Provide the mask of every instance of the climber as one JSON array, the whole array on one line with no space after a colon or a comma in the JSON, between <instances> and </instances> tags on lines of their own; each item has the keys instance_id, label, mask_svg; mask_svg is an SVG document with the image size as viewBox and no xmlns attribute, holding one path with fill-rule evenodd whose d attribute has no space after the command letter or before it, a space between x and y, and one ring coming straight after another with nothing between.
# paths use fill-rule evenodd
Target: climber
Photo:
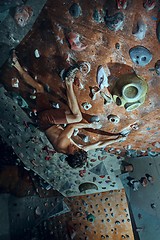
<instances>
[{"instance_id":1,"label":"climber","mask_svg":"<svg viewBox=\"0 0 160 240\"><path fill-rule=\"evenodd\" d=\"M53 109L50 104L49 100L47 96L44 92L44 89L42 85L34 80L21 66L15 53L13 50L12 62L12 66L17 69L19 73L25 82L36 90L37 112L37 122L40 129L44 131L48 139L51 143L57 152L65 154L69 156L66 159L69 165L74 168L78 167L82 167L86 162L87 158L87 151L99 148L103 148L107 146L120 141L124 141L126 138L125 134L119 133L115 134L108 134L114 136L114 139L110 139L98 141L92 144L88 144L87 146L81 146L72 140L72 136L75 129L89 128L96 129L102 128L100 122L86 123L82 123L82 115L74 92L73 85L76 72L72 71L65 81L68 103L70 110L71 111L67 111L63 109ZM64 128L59 124L67 124L66 128Z\"/></svg>"}]
</instances>

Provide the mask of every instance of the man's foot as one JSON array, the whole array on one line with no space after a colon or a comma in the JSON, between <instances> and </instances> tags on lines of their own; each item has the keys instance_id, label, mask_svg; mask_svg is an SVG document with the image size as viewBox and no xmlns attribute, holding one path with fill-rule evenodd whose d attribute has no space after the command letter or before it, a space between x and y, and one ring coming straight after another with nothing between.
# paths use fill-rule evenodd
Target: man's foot
<instances>
[{"instance_id":1,"label":"man's foot","mask_svg":"<svg viewBox=\"0 0 160 240\"><path fill-rule=\"evenodd\" d=\"M18 57L17 57L15 49L12 51L12 61L11 65L16 68L19 72L23 69L22 68L18 60Z\"/></svg>"},{"instance_id":2,"label":"man's foot","mask_svg":"<svg viewBox=\"0 0 160 240\"><path fill-rule=\"evenodd\" d=\"M125 136L126 136L133 130L138 130L138 123L136 122L132 124L131 124L125 128L120 132L120 135Z\"/></svg>"},{"instance_id":3,"label":"man's foot","mask_svg":"<svg viewBox=\"0 0 160 240\"><path fill-rule=\"evenodd\" d=\"M122 142L126 140L127 136L123 136L119 135L116 139L117 142Z\"/></svg>"},{"instance_id":4,"label":"man's foot","mask_svg":"<svg viewBox=\"0 0 160 240\"><path fill-rule=\"evenodd\" d=\"M43 88L42 84L38 83L36 83L35 90L36 88L36 93L44 93L44 86Z\"/></svg>"}]
</instances>

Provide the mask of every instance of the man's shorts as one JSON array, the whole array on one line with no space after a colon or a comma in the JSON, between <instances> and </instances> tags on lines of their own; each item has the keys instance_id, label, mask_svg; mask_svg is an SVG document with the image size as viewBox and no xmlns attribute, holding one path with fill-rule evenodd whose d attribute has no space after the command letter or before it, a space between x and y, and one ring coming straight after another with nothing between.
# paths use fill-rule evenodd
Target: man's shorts
<instances>
[{"instance_id":1,"label":"man's shorts","mask_svg":"<svg viewBox=\"0 0 160 240\"><path fill-rule=\"evenodd\" d=\"M48 98L47 94L39 93L37 95L36 101L37 99L37 106L36 104L38 115L38 124L40 129L44 131L48 129L50 127L56 124L66 124L67 122L65 111L65 109L54 109L51 105Z\"/></svg>"}]
</instances>

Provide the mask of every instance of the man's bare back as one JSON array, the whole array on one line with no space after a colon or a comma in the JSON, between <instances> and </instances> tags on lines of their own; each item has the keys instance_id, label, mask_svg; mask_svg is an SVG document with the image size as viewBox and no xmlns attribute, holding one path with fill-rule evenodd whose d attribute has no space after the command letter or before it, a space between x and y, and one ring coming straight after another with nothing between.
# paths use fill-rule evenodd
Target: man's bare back
<instances>
[{"instance_id":1,"label":"man's bare back","mask_svg":"<svg viewBox=\"0 0 160 240\"><path fill-rule=\"evenodd\" d=\"M67 148L65 149L66 148L61 149L58 145L58 141L59 137L63 131L64 129L59 125L55 125L51 127L46 130L45 133L50 142L54 147L57 152L60 152L66 154L67 152Z\"/></svg>"}]
</instances>

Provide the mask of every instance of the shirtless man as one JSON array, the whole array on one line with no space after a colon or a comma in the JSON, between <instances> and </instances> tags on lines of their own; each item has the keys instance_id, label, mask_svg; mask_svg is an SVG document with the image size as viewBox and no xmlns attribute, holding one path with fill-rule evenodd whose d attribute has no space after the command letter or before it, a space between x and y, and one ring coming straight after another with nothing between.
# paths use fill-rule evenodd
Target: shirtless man
<instances>
[{"instance_id":1,"label":"shirtless man","mask_svg":"<svg viewBox=\"0 0 160 240\"><path fill-rule=\"evenodd\" d=\"M69 156L66 159L69 165L74 168L83 166L87 159L87 154L86 152L93 149L102 148L117 142L122 141L126 139L121 133L113 134L114 139L108 139L96 142L92 144L88 144L87 146L81 146L75 143L72 138L73 133L75 129L90 128L94 129L98 129L102 126L99 122L89 123L85 123L81 122L82 120L82 115L74 92L73 85L75 74L71 74L68 78L65 79L66 91L67 95L68 103L70 110L69 112L62 109L53 109L50 105L49 107L49 102L46 95L45 95L43 86L34 80L21 66L14 51L13 54L13 60L12 64L18 71L20 75L27 84L31 86L36 90L37 98L37 105L39 105L44 101L47 106L43 109L39 108L38 111L38 124L40 129L44 131L47 137L57 152L65 154ZM65 129L59 124L68 124Z\"/></svg>"}]
</instances>

